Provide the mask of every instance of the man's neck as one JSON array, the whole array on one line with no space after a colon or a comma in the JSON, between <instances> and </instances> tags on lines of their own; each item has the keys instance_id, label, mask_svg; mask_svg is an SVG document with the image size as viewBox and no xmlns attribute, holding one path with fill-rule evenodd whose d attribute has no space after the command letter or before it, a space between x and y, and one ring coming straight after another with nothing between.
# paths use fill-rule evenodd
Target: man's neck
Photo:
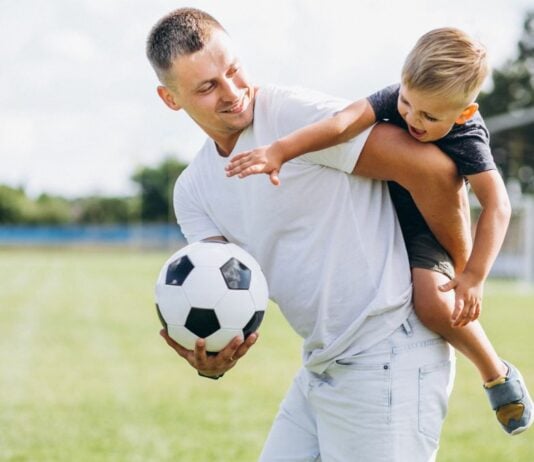
<instances>
[{"instance_id":1,"label":"man's neck","mask_svg":"<svg viewBox=\"0 0 534 462\"><path fill-rule=\"evenodd\" d=\"M232 152L242 132L241 130L240 132L230 135L223 137L212 137L219 155L223 157L228 157Z\"/></svg>"}]
</instances>

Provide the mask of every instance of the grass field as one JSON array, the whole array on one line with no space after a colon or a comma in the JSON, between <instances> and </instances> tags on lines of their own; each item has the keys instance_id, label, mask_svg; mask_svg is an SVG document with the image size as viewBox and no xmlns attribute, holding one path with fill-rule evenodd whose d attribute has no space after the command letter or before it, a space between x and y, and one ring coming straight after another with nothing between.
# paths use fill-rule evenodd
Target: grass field
<instances>
[{"instance_id":1,"label":"grass field","mask_svg":"<svg viewBox=\"0 0 534 462\"><path fill-rule=\"evenodd\" d=\"M153 303L153 285L159 268L167 255L163 253L135 253L113 250L0 250L0 461L63 462L166 462L251 462L256 460L279 403L299 363L300 342L289 329L276 308L271 307L262 326L260 341L238 367L218 382L197 378L193 370L181 362L158 336L159 325ZM476 373L463 358L459 358L456 384L438 458L440 462L468 462L493 461L532 462L534 458L534 430L511 439L499 429L487 404ZM534 387L534 337L531 331L534 324L534 289L512 283L491 282L487 287L483 321L500 354L519 365L527 381Z\"/></svg>"}]
</instances>

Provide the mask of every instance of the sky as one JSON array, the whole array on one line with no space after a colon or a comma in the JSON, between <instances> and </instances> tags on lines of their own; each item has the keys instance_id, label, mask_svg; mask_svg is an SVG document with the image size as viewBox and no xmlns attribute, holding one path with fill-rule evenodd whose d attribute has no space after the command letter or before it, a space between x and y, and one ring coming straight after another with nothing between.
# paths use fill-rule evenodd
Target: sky
<instances>
[{"instance_id":1,"label":"sky","mask_svg":"<svg viewBox=\"0 0 534 462\"><path fill-rule=\"evenodd\" d=\"M398 80L403 60L420 35L435 27L452 26L462 28L487 46L492 66L497 67L515 57L525 12L533 0L434 0L192 0L186 3L162 0L52 0L43 3L37 0L0 0L0 184L24 188L32 197L44 193L75 197L86 195L127 195L136 192L130 176L141 166L154 166L170 155L187 162L192 159L206 137L183 113L170 111L156 95L157 80L145 57L145 43L149 30L158 19L176 7L191 6L206 10L221 22L237 45L242 62L255 84L299 85L350 99L357 99Z\"/></svg>"}]
</instances>

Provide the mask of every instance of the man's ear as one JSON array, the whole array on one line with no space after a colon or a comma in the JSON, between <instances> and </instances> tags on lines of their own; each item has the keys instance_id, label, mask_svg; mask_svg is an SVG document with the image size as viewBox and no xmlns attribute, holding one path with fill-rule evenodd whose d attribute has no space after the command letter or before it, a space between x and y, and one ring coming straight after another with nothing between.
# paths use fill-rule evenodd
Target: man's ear
<instances>
[{"instance_id":1,"label":"man's ear","mask_svg":"<svg viewBox=\"0 0 534 462\"><path fill-rule=\"evenodd\" d=\"M167 87L163 86L158 86L157 88L157 92L162 101L171 109L177 111L181 109L181 107L176 101L176 100L175 96L171 93Z\"/></svg>"},{"instance_id":2,"label":"man's ear","mask_svg":"<svg viewBox=\"0 0 534 462\"><path fill-rule=\"evenodd\" d=\"M479 107L480 106L476 103L471 103L466 107L458 117L455 122L456 124L461 125L468 121L468 120L472 118L477 111Z\"/></svg>"}]
</instances>

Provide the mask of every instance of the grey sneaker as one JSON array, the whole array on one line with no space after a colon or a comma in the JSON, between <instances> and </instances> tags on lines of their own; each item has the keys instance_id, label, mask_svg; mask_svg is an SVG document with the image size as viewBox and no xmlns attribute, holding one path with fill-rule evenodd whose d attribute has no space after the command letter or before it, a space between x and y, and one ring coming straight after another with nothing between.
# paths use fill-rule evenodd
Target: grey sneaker
<instances>
[{"instance_id":1,"label":"grey sneaker","mask_svg":"<svg viewBox=\"0 0 534 462\"><path fill-rule=\"evenodd\" d=\"M530 427L534 421L534 404L528 392L523 378L518 369L508 362L503 361L508 368L508 372L504 383L496 385L490 388L484 387L492 407L496 412L496 416L503 429L509 434L514 435L521 433Z\"/></svg>"}]
</instances>

